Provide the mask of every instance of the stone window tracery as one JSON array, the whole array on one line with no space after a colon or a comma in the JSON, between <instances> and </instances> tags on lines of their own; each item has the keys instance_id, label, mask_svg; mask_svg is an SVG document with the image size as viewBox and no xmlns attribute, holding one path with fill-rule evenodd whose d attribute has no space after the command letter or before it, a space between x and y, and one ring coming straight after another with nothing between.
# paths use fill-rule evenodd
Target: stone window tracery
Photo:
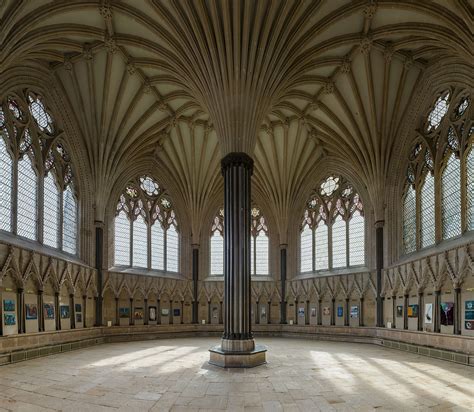
<instances>
[{"instance_id":1,"label":"stone window tracery","mask_svg":"<svg viewBox=\"0 0 474 412\"><path fill-rule=\"evenodd\" d=\"M145 175L129 183L120 197L116 207L114 227L115 231L114 238L114 262L116 266L126 266L177 273L179 269L179 232L177 218L170 199L166 193L152 177Z\"/></svg>"},{"instance_id":2,"label":"stone window tracery","mask_svg":"<svg viewBox=\"0 0 474 412\"><path fill-rule=\"evenodd\" d=\"M269 269L269 249L268 226L264 216L258 207L252 207L251 212L251 243L250 247L251 261L251 276L267 276L270 274ZM222 207L214 218L211 228L210 247L210 274L214 276L223 275L224 271L224 211Z\"/></svg>"},{"instance_id":3,"label":"stone window tracery","mask_svg":"<svg viewBox=\"0 0 474 412\"><path fill-rule=\"evenodd\" d=\"M351 184L340 176L329 176L320 183L310 198L307 204L300 230L300 269L301 273L335 269L339 269L351 266L360 266L365 264L365 226L363 205L360 197Z\"/></svg>"},{"instance_id":4,"label":"stone window tracery","mask_svg":"<svg viewBox=\"0 0 474 412\"><path fill-rule=\"evenodd\" d=\"M411 253L417 250L435 245L439 241L460 236L465 230L473 230L472 224L474 211L471 206L473 195L473 164L472 159L473 133L471 99L467 91L454 88L442 92L422 120L421 126L417 132L418 137L409 155L406 177L405 193L403 203L403 235L402 244L404 253ZM466 208L462 207L465 199Z\"/></svg>"},{"instance_id":5,"label":"stone window tracery","mask_svg":"<svg viewBox=\"0 0 474 412\"><path fill-rule=\"evenodd\" d=\"M77 199L70 157L62 141L63 132L59 130L42 97L33 91L27 89L9 94L0 100L0 229L30 240L37 241L49 247L62 250L73 255L77 254Z\"/></svg>"}]
</instances>

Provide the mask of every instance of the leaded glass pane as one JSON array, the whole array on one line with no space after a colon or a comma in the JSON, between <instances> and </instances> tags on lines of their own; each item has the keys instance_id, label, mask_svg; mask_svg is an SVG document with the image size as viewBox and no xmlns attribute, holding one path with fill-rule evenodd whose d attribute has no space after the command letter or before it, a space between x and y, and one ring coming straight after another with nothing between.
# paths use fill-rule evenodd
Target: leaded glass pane
<instances>
[{"instance_id":1,"label":"leaded glass pane","mask_svg":"<svg viewBox=\"0 0 474 412\"><path fill-rule=\"evenodd\" d=\"M460 191L461 187L460 168L460 162L452 153L448 159L447 164L443 172L441 181L442 189L442 217L443 239L448 239L457 236L461 234L461 196Z\"/></svg>"},{"instance_id":2,"label":"leaded glass pane","mask_svg":"<svg viewBox=\"0 0 474 412\"><path fill-rule=\"evenodd\" d=\"M326 270L329 268L328 263L328 227L321 220L315 232L315 270Z\"/></svg>"},{"instance_id":3,"label":"leaded glass pane","mask_svg":"<svg viewBox=\"0 0 474 412\"><path fill-rule=\"evenodd\" d=\"M211 275L223 275L224 271L224 240L222 236L219 231L215 231L211 236L210 245L211 250L210 257L210 265Z\"/></svg>"},{"instance_id":4,"label":"leaded glass pane","mask_svg":"<svg viewBox=\"0 0 474 412\"><path fill-rule=\"evenodd\" d=\"M12 199L12 160L9 153L8 153L4 139L0 135L0 230L11 231Z\"/></svg>"},{"instance_id":5,"label":"leaded glass pane","mask_svg":"<svg viewBox=\"0 0 474 412\"><path fill-rule=\"evenodd\" d=\"M68 253L72 254L76 254L77 250L77 203L70 185L63 191L63 250Z\"/></svg>"},{"instance_id":6,"label":"leaded glass pane","mask_svg":"<svg viewBox=\"0 0 474 412\"><path fill-rule=\"evenodd\" d=\"M43 211L44 215L43 228L43 244L56 248L58 247L59 219L59 208L60 196L58 188L56 184L54 175L50 171L44 180L44 207Z\"/></svg>"},{"instance_id":7,"label":"leaded glass pane","mask_svg":"<svg viewBox=\"0 0 474 412\"><path fill-rule=\"evenodd\" d=\"M255 241L256 249L256 254L255 252L256 260L256 275L269 275L269 240L267 235L264 231L260 231L256 237L256 243Z\"/></svg>"},{"instance_id":8,"label":"leaded glass pane","mask_svg":"<svg viewBox=\"0 0 474 412\"><path fill-rule=\"evenodd\" d=\"M147 268L148 266L147 262L148 250L147 227L146 223L144 219L141 215L138 215L136 219L133 223L133 247L132 266L137 267Z\"/></svg>"},{"instance_id":9,"label":"leaded glass pane","mask_svg":"<svg viewBox=\"0 0 474 412\"><path fill-rule=\"evenodd\" d=\"M431 173L427 173L421 190L420 209L421 214L420 218L421 228L421 247L424 248L433 245L435 242L435 204L434 181L434 177Z\"/></svg>"},{"instance_id":10,"label":"leaded glass pane","mask_svg":"<svg viewBox=\"0 0 474 412\"><path fill-rule=\"evenodd\" d=\"M300 241L300 256L301 272L308 272L313 270L313 257L312 246L313 240L312 229L306 224L301 234Z\"/></svg>"},{"instance_id":11,"label":"leaded glass pane","mask_svg":"<svg viewBox=\"0 0 474 412\"><path fill-rule=\"evenodd\" d=\"M127 216L123 210L115 218L115 235L114 239L115 251L115 265L123 265L130 266L130 222Z\"/></svg>"},{"instance_id":12,"label":"leaded glass pane","mask_svg":"<svg viewBox=\"0 0 474 412\"><path fill-rule=\"evenodd\" d=\"M364 218L357 210L353 215L349 222L349 262L350 266L364 265L365 261L365 231Z\"/></svg>"},{"instance_id":13,"label":"leaded glass pane","mask_svg":"<svg viewBox=\"0 0 474 412\"><path fill-rule=\"evenodd\" d=\"M164 270L164 231L159 221L155 221L151 228L151 265L152 269L159 270Z\"/></svg>"},{"instance_id":14,"label":"leaded glass pane","mask_svg":"<svg viewBox=\"0 0 474 412\"><path fill-rule=\"evenodd\" d=\"M255 238L256 237L252 236L250 238L250 253L251 259L250 257L251 265L250 267L251 275L255 275L256 274L255 261Z\"/></svg>"},{"instance_id":15,"label":"leaded glass pane","mask_svg":"<svg viewBox=\"0 0 474 412\"><path fill-rule=\"evenodd\" d=\"M346 253L346 222L339 215L334 222L332 228L332 250L333 268L338 268L347 266Z\"/></svg>"},{"instance_id":16,"label":"leaded glass pane","mask_svg":"<svg viewBox=\"0 0 474 412\"><path fill-rule=\"evenodd\" d=\"M37 236L36 221L37 223L37 177L32 164L31 159L26 155L18 163L18 196L17 229L18 235L25 237L29 239L36 240Z\"/></svg>"},{"instance_id":17,"label":"leaded glass pane","mask_svg":"<svg viewBox=\"0 0 474 412\"><path fill-rule=\"evenodd\" d=\"M167 266L166 270L170 272L178 272L179 263L179 240L178 233L173 225L168 228L166 235L166 239L167 247L166 254Z\"/></svg>"},{"instance_id":18,"label":"leaded glass pane","mask_svg":"<svg viewBox=\"0 0 474 412\"><path fill-rule=\"evenodd\" d=\"M412 186L410 186L407 191L404 201L403 214L403 241L404 249L405 253L410 253L416 251L416 193Z\"/></svg>"},{"instance_id":19,"label":"leaded glass pane","mask_svg":"<svg viewBox=\"0 0 474 412\"><path fill-rule=\"evenodd\" d=\"M474 230L474 148L471 148L466 160L467 191L467 230Z\"/></svg>"}]
</instances>

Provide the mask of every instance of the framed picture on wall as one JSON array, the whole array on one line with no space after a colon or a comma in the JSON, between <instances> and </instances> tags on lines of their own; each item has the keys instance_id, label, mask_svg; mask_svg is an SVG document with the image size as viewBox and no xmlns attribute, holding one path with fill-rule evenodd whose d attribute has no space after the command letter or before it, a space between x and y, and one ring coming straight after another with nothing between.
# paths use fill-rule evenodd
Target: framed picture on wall
<instances>
[{"instance_id":1,"label":"framed picture on wall","mask_svg":"<svg viewBox=\"0 0 474 412\"><path fill-rule=\"evenodd\" d=\"M330 315L330 308L328 307L323 307L323 315L328 316Z\"/></svg>"},{"instance_id":2,"label":"framed picture on wall","mask_svg":"<svg viewBox=\"0 0 474 412\"><path fill-rule=\"evenodd\" d=\"M152 321L156 321L157 319L157 311L156 313L157 308L154 306L150 306L149 309L149 320Z\"/></svg>"},{"instance_id":3,"label":"framed picture on wall","mask_svg":"<svg viewBox=\"0 0 474 412\"><path fill-rule=\"evenodd\" d=\"M465 329L468 330L474 330L474 321L465 321Z\"/></svg>"},{"instance_id":4,"label":"framed picture on wall","mask_svg":"<svg viewBox=\"0 0 474 412\"><path fill-rule=\"evenodd\" d=\"M70 309L68 305L61 305L60 308L60 315L62 319L66 319L70 318Z\"/></svg>"},{"instance_id":5,"label":"framed picture on wall","mask_svg":"<svg viewBox=\"0 0 474 412\"><path fill-rule=\"evenodd\" d=\"M48 303L44 303L43 308L44 318L47 319L54 319L55 317L55 315L54 304Z\"/></svg>"},{"instance_id":6,"label":"framed picture on wall","mask_svg":"<svg viewBox=\"0 0 474 412\"><path fill-rule=\"evenodd\" d=\"M418 305L416 304L412 305L409 305L407 309L407 311L408 317L412 318L416 318L418 317L419 309Z\"/></svg>"},{"instance_id":7,"label":"framed picture on wall","mask_svg":"<svg viewBox=\"0 0 474 412\"><path fill-rule=\"evenodd\" d=\"M358 318L359 309L358 306L351 306L350 313L350 318Z\"/></svg>"},{"instance_id":8,"label":"framed picture on wall","mask_svg":"<svg viewBox=\"0 0 474 412\"><path fill-rule=\"evenodd\" d=\"M431 324L433 321L433 304L431 303L426 303L425 306L424 323L427 324Z\"/></svg>"},{"instance_id":9,"label":"framed picture on wall","mask_svg":"<svg viewBox=\"0 0 474 412\"><path fill-rule=\"evenodd\" d=\"M144 316L143 313L143 308L141 307L136 307L134 310L134 319L137 320L142 320Z\"/></svg>"},{"instance_id":10,"label":"framed picture on wall","mask_svg":"<svg viewBox=\"0 0 474 412\"><path fill-rule=\"evenodd\" d=\"M119 310L119 318L127 318L127 320L130 316L130 308L128 307L120 307Z\"/></svg>"},{"instance_id":11,"label":"framed picture on wall","mask_svg":"<svg viewBox=\"0 0 474 412\"><path fill-rule=\"evenodd\" d=\"M175 308L174 310L173 308L173 316L180 316L181 314L181 310L179 308Z\"/></svg>"},{"instance_id":12,"label":"framed picture on wall","mask_svg":"<svg viewBox=\"0 0 474 412\"><path fill-rule=\"evenodd\" d=\"M312 307L314 308L311 308L311 317L316 317L316 308Z\"/></svg>"},{"instance_id":13,"label":"framed picture on wall","mask_svg":"<svg viewBox=\"0 0 474 412\"><path fill-rule=\"evenodd\" d=\"M474 310L472 311L466 311L465 314L465 319L468 320L474 320Z\"/></svg>"},{"instance_id":14,"label":"framed picture on wall","mask_svg":"<svg viewBox=\"0 0 474 412\"><path fill-rule=\"evenodd\" d=\"M25 304L25 312L26 320L36 320L38 317L38 309L37 304Z\"/></svg>"},{"instance_id":15,"label":"framed picture on wall","mask_svg":"<svg viewBox=\"0 0 474 412\"><path fill-rule=\"evenodd\" d=\"M473 310L474 312L474 300L470 300L472 301L465 301L465 310L468 311Z\"/></svg>"},{"instance_id":16,"label":"framed picture on wall","mask_svg":"<svg viewBox=\"0 0 474 412\"><path fill-rule=\"evenodd\" d=\"M161 309L161 315L164 316L168 316L169 314L169 310L168 308L165 308Z\"/></svg>"},{"instance_id":17,"label":"framed picture on wall","mask_svg":"<svg viewBox=\"0 0 474 412\"><path fill-rule=\"evenodd\" d=\"M5 313L4 316L4 325L7 326L12 326L16 325L16 315L11 313Z\"/></svg>"},{"instance_id":18,"label":"framed picture on wall","mask_svg":"<svg viewBox=\"0 0 474 412\"><path fill-rule=\"evenodd\" d=\"M441 325L448 326L453 325L454 323L454 303L452 302L444 302L440 304Z\"/></svg>"},{"instance_id":19,"label":"framed picture on wall","mask_svg":"<svg viewBox=\"0 0 474 412\"><path fill-rule=\"evenodd\" d=\"M399 317L403 317L403 307L402 305L398 305L396 308L396 316Z\"/></svg>"},{"instance_id":20,"label":"framed picture on wall","mask_svg":"<svg viewBox=\"0 0 474 412\"><path fill-rule=\"evenodd\" d=\"M3 310L6 312L11 312L15 311L15 301L11 299L4 299L3 302Z\"/></svg>"},{"instance_id":21,"label":"framed picture on wall","mask_svg":"<svg viewBox=\"0 0 474 412\"><path fill-rule=\"evenodd\" d=\"M343 317L343 308L342 306L338 306L337 309L337 317Z\"/></svg>"},{"instance_id":22,"label":"framed picture on wall","mask_svg":"<svg viewBox=\"0 0 474 412\"><path fill-rule=\"evenodd\" d=\"M304 317L305 315L305 309L303 308L298 308L298 316L300 317Z\"/></svg>"},{"instance_id":23,"label":"framed picture on wall","mask_svg":"<svg viewBox=\"0 0 474 412\"><path fill-rule=\"evenodd\" d=\"M76 313L76 321L77 323L81 323L82 321L82 313Z\"/></svg>"},{"instance_id":24,"label":"framed picture on wall","mask_svg":"<svg viewBox=\"0 0 474 412\"><path fill-rule=\"evenodd\" d=\"M82 311L82 305L80 304L75 304L75 310L76 314L77 312L81 313Z\"/></svg>"}]
</instances>

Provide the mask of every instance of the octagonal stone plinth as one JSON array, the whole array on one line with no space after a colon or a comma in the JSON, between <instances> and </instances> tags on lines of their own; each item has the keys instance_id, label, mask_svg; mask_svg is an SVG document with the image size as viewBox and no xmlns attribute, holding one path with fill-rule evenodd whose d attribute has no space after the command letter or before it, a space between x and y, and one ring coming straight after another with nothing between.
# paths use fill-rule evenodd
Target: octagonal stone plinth
<instances>
[{"instance_id":1,"label":"octagonal stone plinth","mask_svg":"<svg viewBox=\"0 0 474 412\"><path fill-rule=\"evenodd\" d=\"M209 349L210 355L209 363L213 365L225 368L249 368L258 366L266 363L266 347L262 345L255 345L254 350L244 351L224 351L220 345Z\"/></svg>"}]
</instances>

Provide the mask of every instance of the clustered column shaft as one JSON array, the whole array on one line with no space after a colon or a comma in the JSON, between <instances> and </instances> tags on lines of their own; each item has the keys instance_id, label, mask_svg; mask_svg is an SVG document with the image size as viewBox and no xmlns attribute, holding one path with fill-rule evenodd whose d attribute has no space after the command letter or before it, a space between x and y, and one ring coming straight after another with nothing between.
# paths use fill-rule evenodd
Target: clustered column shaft
<instances>
[{"instance_id":1,"label":"clustered column shaft","mask_svg":"<svg viewBox=\"0 0 474 412\"><path fill-rule=\"evenodd\" d=\"M223 340L252 340L251 324L250 283L250 226L251 196L251 178L253 171L253 161L246 153L230 153L222 159L221 165L224 178L224 226L225 230L224 243L224 270L225 288L224 329Z\"/></svg>"}]
</instances>

